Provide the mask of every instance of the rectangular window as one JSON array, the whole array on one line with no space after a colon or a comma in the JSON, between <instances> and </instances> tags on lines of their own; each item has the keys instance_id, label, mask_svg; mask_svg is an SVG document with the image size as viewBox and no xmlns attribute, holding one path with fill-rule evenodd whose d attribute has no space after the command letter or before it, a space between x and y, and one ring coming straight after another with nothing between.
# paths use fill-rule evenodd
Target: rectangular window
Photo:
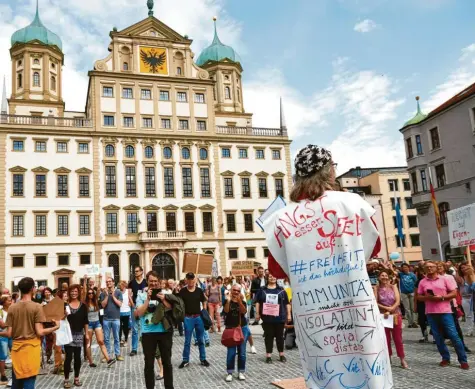
<instances>
[{"instance_id":1,"label":"rectangular window","mask_svg":"<svg viewBox=\"0 0 475 389\"><path fill-rule=\"evenodd\" d=\"M264 258L268 258L269 256L269 250L268 248L264 248L263 251Z\"/></svg>"},{"instance_id":2,"label":"rectangular window","mask_svg":"<svg viewBox=\"0 0 475 389\"><path fill-rule=\"evenodd\" d=\"M404 191L409 191L411 190L410 183L409 179L405 179L401 180L403 181L403 187Z\"/></svg>"},{"instance_id":3,"label":"rectangular window","mask_svg":"<svg viewBox=\"0 0 475 389\"><path fill-rule=\"evenodd\" d=\"M184 213L185 223L185 231L190 233L194 233L195 231L195 221L194 212L186 212Z\"/></svg>"},{"instance_id":4,"label":"rectangular window","mask_svg":"<svg viewBox=\"0 0 475 389\"><path fill-rule=\"evenodd\" d=\"M171 127L171 121L170 119L166 119L162 118L161 121L161 128L166 129L170 129Z\"/></svg>"},{"instance_id":5,"label":"rectangular window","mask_svg":"<svg viewBox=\"0 0 475 389\"><path fill-rule=\"evenodd\" d=\"M189 128L189 124L188 120L182 119L180 119L179 122L179 129L182 130L188 130Z\"/></svg>"},{"instance_id":6,"label":"rectangular window","mask_svg":"<svg viewBox=\"0 0 475 389\"><path fill-rule=\"evenodd\" d=\"M422 187L422 191L425 192L428 190L427 179L425 170L420 170L421 182Z\"/></svg>"},{"instance_id":7,"label":"rectangular window","mask_svg":"<svg viewBox=\"0 0 475 389\"><path fill-rule=\"evenodd\" d=\"M82 142L78 144L78 153L85 154L89 153L89 143L84 143Z\"/></svg>"},{"instance_id":8,"label":"rectangular window","mask_svg":"<svg viewBox=\"0 0 475 389\"><path fill-rule=\"evenodd\" d=\"M265 156L264 151L265 150L259 149L257 150L256 151L256 159L265 159Z\"/></svg>"},{"instance_id":9,"label":"rectangular window","mask_svg":"<svg viewBox=\"0 0 475 389\"><path fill-rule=\"evenodd\" d=\"M445 170L443 163L439 165L435 166L435 172L437 184L437 188L442 187L446 185L446 181Z\"/></svg>"},{"instance_id":10,"label":"rectangular window","mask_svg":"<svg viewBox=\"0 0 475 389\"><path fill-rule=\"evenodd\" d=\"M58 230L58 235L65 236L67 236L69 233L69 216L67 215L59 215L57 216Z\"/></svg>"},{"instance_id":11,"label":"rectangular window","mask_svg":"<svg viewBox=\"0 0 475 389\"><path fill-rule=\"evenodd\" d=\"M229 158L231 157L231 153L229 148L222 148L222 158Z\"/></svg>"},{"instance_id":12,"label":"rectangular window","mask_svg":"<svg viewBox=\"0 0 475 389\"><path fill-rule=\"evenodd\" d=\"M24 141L22 140L13 140L13 151L21 152L24 151Z\"/></svg>"},{"instance_id":13,"label":"rectangular window","mask_svg":"<svg viewBox=\"0 0 475 389\"><path fill-rule=\"evenodd\" d=\"M393 197L390 198L392 210L395 210L395 204L396 206L395 198ZM398 204L401 205L401 199L399 198L397 198Z\"/></svg>"},{"instance_id":14,"label":"rectangular window","mask_svg":"<svg viewBox=\"0 0 475 389\"><path fill-rule=\"evenodd\" d=\"M183 192L183 197L193 197L193 189L192 176L192 172L191 168L187 167L183 167L185 168L182 168Z\"/></svg>"},{"instance_id":15,"label":"rectangular window","mask_svg":"<svg viewBox=\"0 0 475 389\"><path fill-rule=\"evenodd\" d=\"M171 100L169 98L169 91L161 90L160 91L159 100L162 101L167 101Z\"/></svg>"},{"instance_id":16,"label":"rectangular window","mask_svg":"<svg viewBox=\"0 0 475 389\"><path fill-rule=\"evenodd\" d=\"M227 232L236 232L236 225L235 214L233 213L227 213L226 216L227 228Z\"/></svg>"},{"instance_id":17,"label":"rectangular window","mask_svg":"<svg viewBox=\"0 0 475 389\"><path fill-rule=\"evenodd\" d=\"M116 166L114 165L106 165L105 168L106 193L106 197L116 197Z\"/></svg>"},{"instance_id":18,"label":"rectangular window","mask_svg":"<svg viewBox=\"0 0 475 389\"><path fill-rule=\"evenodd\" d=\"M155 174L155 167L150 166L146 166L145 169L145 181L146 197L156 197L156 193Z\"/></svg>"},{"instance_id":19,"label":"rectangular window","mask_svg":"<svg viewBox=\"0 0 475 389\"><path fill-rule=\"evenodd\" d=\"M80 175L79 178L79 197L90 197L89 184L89 175Z\"/></svg>"},{"instance_id":20,"label":"rectangular window","mask_svg":"<svg viewBox=\"0 0 475 389\"><path fill-rule=\"evenodd\" d=\"M169 231L176 231L177 227L176 222L176 213L174 212L166 212L166 230Z\"/></svg>"},{"instance_id":21,"label":"rectangular window","mask_svg":"<svg viewBox=\"0 0 475 389\"><path fill-rule=\"evenodd\" d=\"M38 267L43 267L47 266L47 256L45 255L36 255L35 258L35 266Z\"/></svg>"},{"instance_id":22,"label":"rectangular window","mask_svg":"<svg viewBox=\"0 0 475 389\"><path fill-rule=\"evenodd\" d=\"M13 196L18 197L20 197L24 195L24 175L22 174L13 174Z\"/></svg>"},{"instance_id":23,"label":"rectangular window","mask_svg":"<svg viewBox=\"0 0 475 389\"><path fill-rule=\"evenodd\" d=\"M418 234L411 234L410 236L411 242L411 246L413 247L417 247L421 246L420 241L420 235Z\"/></svg>"},{"instance_id":24,"label":"rectangular window","mask_svg":"<svg viewBox=\"0 0 475 389\"><path fill-rule=\"evenodd\" d=\"M112 235L114 235L118 233L117 222L117 213L107 213L106 216L106 222L107 230L107 234Z\"/></svg>"},{"instance_id":25,"label":"rectangular window","mask_svg":"<svg viewBox=\"0 0 475 389\"><path fill-rule=\"evenodd\" d=\"M58 255L58 266L69 266L69 255L67 254L60 254L62 255Z\"/></svg>"},{"instance_id":26,"label":"rectangular window","mask_svg":"<svg viewBox=\"0 0 475 389\"><path fill-rule=\"evenodd\" d=\"M79 217L79 235L90 235L90 215L86 214L80 214Z\"/></svg>"},{"instance_id":27,"label":"rectangular window","mask_svg":"<svg viewBox=\"0 0 475 389\"><path fill-rule=\"evenodd\" d=\"M228 249L228 256L230 260L234 259L238 259L238 250L236 249Z\"/></svg>"},{"instance_id":28,"label":"rectangular window","mask_svg":"<svg viewBox=\"0 0 475 389\"><path fill-rule=\"evenodd\" d=\"M399 227L397 225L397 217L395 216L393 216L393 220L394 228L395 228Z\"/></svg>"},{"instance_id":29,"label":"rectangular window","mask_svg":"<svg viewBox=\"0 0 475 389\"><path fill-rule=\"evenodd\" d=\"M414 154L413 153L412 138L407 138L406 141L407 153L407 157L408 159L413 158Z\"/></svg>"},{"instance_id":30,"label":"rectangular window","mask_svg":"<svg viewBox=\"0 0 475 389\"><path fill-rule=\"evenodd\" d=\"M145 128L152 128L153 126L153 122L152 118L142 118L142 126Z\"/></svg>"},{"instance_id":31,"label":"rectangular window","mask_svg":"<svg viewBox=\"0 0 475 389\"><path fill-rule=\"evenodd\" d=\"M24 267L24 257L20 256L16 256L12 257L12 267Z\"/></svg>"},{"instance_id":32,"label":"rectangular window","mask_svg":"<svg viewBox=\"0 0 475 389\"><path fill-rule=\"evenodd\" d=\"M205 103L205 97L204 93L195 93L195 103Z\"/></svg>"},{"instance_id":33,"label":"rectangular window","mask_svg":"<svg viewBox=\"0 0 475 389\"><path fill-rule=\"evenodd\" d=\"M47 215L35 215L35 235L38 236L46 236L47 234Z\"/></svg>"},{"instance_id":34,"label":"rectangular window","mask_svg":"<svg viewBox=\"0 0 475 389\"><path fill-rule=\"evenodd\" d=\"M434 128L430 130L430 136L432 148L432 150L439 149L440 147L440 141L439 137L438 128Z\"/></svg>"},{"instance_id":35,"label":"rectangular window","mask_svg":"<svg viewBox=\"0 0 475 389\"><path fill-rule=\"evenodd\" d=\"M114 126L115 124L115 117L112 115L104 115L104 126Z\"/></svg>"},{"instance_id":36,"label":"rectangular window","mask_svg":"<svg viewBox=\"0 0 475 389\"><path fill-rule=\"evenodd\" d=\"M187 93L185 92L177 92L177 102L187 102Z\"/></svg>"},{"instance_id":37,"label":"rectangular window","mask_svg":"<svg viewBox=\"0 0 475 389\"><path fill-rule=\"evenodd\" d=\"M258 179L259 191L259 197L264 198L268 197L267 186L267 182L266 178L260 178Z\"/></svg>"},{"instance_id":38,"label":"rectangular window","mask_svg":"<svg viewBox=\"0 0 475 389\"><path fill-rule=\"evenodd\" d=\"M68 144L67 142L59 141L57 143L57 152L60 153L67 153L68 151Z\"/></svg>"},{"instance_id":39,"label":"rectangular window","mask_svg":"<svg viewBox=\"0 0 475 389\"><path fill-rule=\"evenodd\" d=\"M38 197L45 197L46 195L46 175L44 174L36 174L35 177L35 196Z\"/></svg>"},{"instance_id":40,"label":"rectangular window","mask_svg":"<svg viewBox=\"0 0 475 389\"><path fill-rule=\"evenodd\" d=\"M212 212L203 212L202 217L203 215L203 232L208 233L214 232L213 231L213 225Z\"/></svg>"},{"instance_id":41,"label":"rectangular window","mask_svg":"<svg viewBox=\"0 0 475 389\"><path fill-rule=\"evenodd\" d=\"M242 159L247 159L248 157L248 150L244 148L240 148L242 149L239 149L239 158Z\"/></svg>"},{"instance_id":42,"label":"rectangular window","mask_svg":"<svg viewBox=\"0 0 475 389\"><path fill-rule=\"evenodd\" d=\"M46 141L36 141L35 144L35 151L38 152L46 152L47 150L47 146Z\"/></svg>"},{"instance_id":43,"label":"rectangular window","mask_svg":"<svg viewBox=\"0 0 475 389\"><path fill-rule=\"evenodd\" d=\"M242 197L245 198L251 198L250 179L247 177L242 177L241 179L242 193Z\"/></svg>"},{"instance_id":44,"label":"rectangular window","mask_svg":"<svg viewBox=\"0 0 475 389\"><path fill-rule=\"evenodd\" d=\"M156 212L148 212L147 215L147 231L151 232L155 232L158 231L157 214Z\"/></svg>"},{"instance_id":45,"label":"rectangular window","mask_svg":"<svg viewBox=\"0 0 475 389\"><path fill-rule=\"evenodd\" d=\"M13 215L13 236L24 236L24 215Z\"/></svg>"},{"instance_id":46,"label":"rectangular window","mask_svg":"<svg viewBox=\"0 0 475 389\"><path fill-rule=\"evenodd\" d=\"M247 247L246 252L247 259L254 259L255 257L255 249L253 248L248 248Z\"/></svg>"},{"instance_id":47,"label":"rectangular window","mask_svg":"<svg viewBox=\"0 0 475 389\"><path fill-rule=\"evenodd\" d=\"M421 139L420 135L416 135L415 138L416 143L416 147L417 155L422 155L423 153L422 145L421 140Z\"/></svg>"},{"instance_id":48,"label":"rectangular window","mask_svg":"<svg viewBox=\"0 0 475 389\"><path fill-rule=\"evenodd\" d=\"M141 99L146 100L151 100L152 98L152 94L150 89L141 89Z\"/></svg>"},{"instance_id":49,"label":"rectangular window","mask_svg":"<svg viewBox=\"0 0 475 389\"><path fill-rule=\"evenodd\" d=\"M281 154L280 150L272 150L272 159L276 160L280 160L281 158Z\"/></svg>"},{"instance_id":50,"label":"rectangular window","mask_svg":"<svg viewBox=\"0 0 475 389\"><path fill-rule=\"evenodd\" d=\"M58 175L57 178L57 196L60 197L68 197L68 175Z\"/></svg>"},{"instance_id":51,"label":"rectangular window","mask_svg":"<svg viewBox=\"0 0 475 389\"><path fill-rule=\"evenodd\" d=\"M245 232L253 232L253 215L250 213L245 213L244 216L244 228Z\"/></svg>"},{"instance_id":52,"label":"rectangular window","mask_svg":"<svg viewBox=\"0 0 475 389\"><path fill-rule=\"evenodd\" d=\"M284 179L275 179L275 182L276 196L279 196L284 197L283 180Z\"/></svg>"},{"instance_id":53,"label":"rectangular window","mask_svg":"<svg viewBox=\"0 0 475 389\"><path fill-rule=\"evenodd\" d=\"M409 228L417 228L418 226L418 221L417 216L408 216L408 220Z\"/></svg>"},{"instance_id":54,"label":"rectangular window","mask_svg":"<svg viewBox=\"0 0 475 389\"><path fill-rule=\"evenodd\" d=\"M411 179L412 183L413 193L418 193L418 189L417 176L416 172L411 172Z\"/></svg>"},{"instance_id":55,"label":"rectangular window","mask_svg":"<svg viewBox=\"0 0 475 389\"><path fill-rule=\"evenodd\" d=\"M197 123L197 131L205 131L207 130L206 121L202 120L198 120Z\"/></svg>"},{"instance_id":56,"label":"rectangular window","mask_svg":"<svg viewBox=\"0 0 475 389\"><path fill-rule=\"evenodd\" d=\"M80 254L80 265L87 265L91 264L91 255L89 254Z\"/></svg>"},{"instance_id":57,"label":"rectangular window","mask_svg":"<svg viewBox=\"0 0 475 389\"><path fill-rule=\"evenodd\" d=\"M133 92L132 88L123 88L122 91L122 98L128 99L132 99L133 97Z\"/></svg>"},{"instance_id":58,"label":"rectangular window","mask_svg":"<svg viewBox=\"0 0 475 389\"><path fill-rule=\"evenodd\" d=\"M134 118L132 117L124 117L123 120L123 126L126 127L133 127L134 125Z\"/></svg>"},{"instance_id":59,"label":"rectangular window","mask_svg":"<svg viewBox=\"0 0 475 389\"><path fill-rule=\"evenodd\" d=\"M414 208L413 204L412 197L405 197L406 209L412 209Z\"/></svg>"},{"instance_id":60,"label":"rectangular window","mask_svg":"<svg viewBox=\"0 0 475 389\"><path fill-rule=\"evenodd\" d=\"M233 179L231 178L225 177L224 180L224 197L232 197L234 196L233 191Z\"/></svg>"},{"instance_id":61,"label":"rectangular window","mask_svg":"<svg viewBox=\"0 0 475 389\"><path fill-rule=\"evenodd\" d=\"M200 170L201 190L201 196L204 197L211 197L210 181L209 168L201 168Z\"/></svg>"},{"instance_id":62,"label":"rectangular window","mask_svg":"<svg viewBox=\"0 0 475 389\"><path fill-rule=\"evenodd\" d=\"M174 183L173 168L169 167L165 167L164 170L164 185L165 197L174 197Z\"/></svg>"},{"instance_id":63,"label":"rectangular window","mask_svg":"<svg viewBox=\"0 0 475 389\"><path fill-rule=\"evenodd\" d=\"M389 188L390 192L398 191L399 190L398 185L398 180L396 179L390 179L389 181L388 179Z\"/></svg>"},{"instance_id":64,"label":"rectangular window","mask_svg":"<svg viewBox=\"0 0 475 389\"><path fill-rule=\"evenodd\" d=\"M137 194L136 189L136 171L135 166L127 166L125 167L126 173L126 197L136 197Z\"/></svg>"},{"instance_id":65,"label":"rectangular window","mask_svg":"<svg viewBox=\"0 0 475 389\"><path fill-rule=\"evenodd\" d=\"M113 87L109 87L105 86L103 88L103 97L113 97Z\"/></svg>"},{"instance_id":66,"label":"rectangular window","mask_svg":"<svg viewBox=\"0 0 475 389\"><path fill-rule=\"evenodd\" d=\"M137 225L138 217L137 213L127 213L127 233L130 234L135 234L138 232Z\"/></svg>"},{"instance_id":67,"label":"rectangular window","mask_svg":"<svg viewBox=\"0 0 475 389\"><path fill-rule=\"evenodd\" d=\"M400 239L398 235L395 236L397 247L401 247L401 244ZM407 246L406 245L405 239L405 235L403 235L402 244L403 247Z\"/></svg>"}]
</instances>

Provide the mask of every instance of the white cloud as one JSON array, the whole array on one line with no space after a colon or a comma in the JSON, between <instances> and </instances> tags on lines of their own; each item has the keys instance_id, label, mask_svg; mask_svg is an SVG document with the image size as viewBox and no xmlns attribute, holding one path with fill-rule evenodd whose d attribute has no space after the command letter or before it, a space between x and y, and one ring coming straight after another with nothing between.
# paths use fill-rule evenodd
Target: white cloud
<instances>
[{"instance_id":1,"label":"white cloud","mask_svg":"<svg viewBox=\"0 0 475 389\"><path fill-rule=\"evenodd\" d=\"M379 25L374 21L370 19L366 19L362 21L357 23L354 27L354 31L356 31L362 33L367 33L379 27Z\"/></svg>"}]
</instances>

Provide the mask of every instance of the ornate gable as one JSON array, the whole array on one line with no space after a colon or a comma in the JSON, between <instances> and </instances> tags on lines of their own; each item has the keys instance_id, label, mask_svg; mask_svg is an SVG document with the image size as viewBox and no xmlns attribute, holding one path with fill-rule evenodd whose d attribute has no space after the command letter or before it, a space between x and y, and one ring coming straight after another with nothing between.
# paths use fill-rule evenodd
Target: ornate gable
<instances>
[{"instance_id":1,"label":"ornate gable","mask_svg":"<svg viewBox=\"0 0 475 389\"><path fill-rule=\"evenodd\" d=\"M27 171L27 169L20 166L16 166L11 168L8 170L15 173L22 173Z\"/></svg>"},{"instance_id":2,"label":"ornate gable","mask_svg":"<svg viewBox=\"0 0 475 389\"><path fill-rule=\"evenodd\" d=\"M156 18L154 17L149 17L135 24L120 31L112 31L110 34L111 38L118 37L126 37L128 38L138 36L149 39L151 44L155 40L162 40L183 43L190 45L193 42L185 36L183 36Z\"/></svg>"},{"instance_id":3,"label":"ornate gable","mask_svg":"<svg viewBox=\"0 0 475 389\"><path fill-rule=\"evenodd\" d=\"M55 173L61 173L65 174L66 173L70 173L71 171L71 170L64 167L61 167L54 170Z\"/></svg>"},{"instance_id":4,"label":"ornate gable","mask_svg":"<svg viewBox=\"0 0 475 389\"><path fill-rule=\"evenodd\" d=\"M136 205L131 204L127 206L124 206L123 209L125 210L140 210L140 207Z\"/></svg>"},{"instance_id":5,"label":"ornate gable","mask_svg":"<svg viewBox=\"0 0 475 389\"><path fill-rule=\"evenodd\" d=\"M152 204L148 205L142 208L147 211L148 211L151 210L149 211L155 210L155 211L160 209L160 207Z\"/></svg>"},{"instance_id":6,"label":"ornate gable","mask_svg":"<svg viewBox=\"0 0 475 389\"><path fill-rule=\"evenodd\" d=\"M262 171L258 173L256 173L257 178L258 177L265 177L269 176L269 174L263 171Z\"/></svg>"},{"instance_id":7,"label":"ornate gable","mask_svg":"<svg viewBox=\"0 0 475 389\"><path fill-rule=\"evenodd\" d=\"M191 204L187 204L189 205L186 205L180 208L183 210L196 210L197 208L197 207Z\"/></svg>"},{"instance_id":8,"label":"ornate gable","mask_svg":"<svg viewBox=\"0 0 475 389\"><path fill-rule=\"evenodd\" d=\"M83 167L81 168L76 170L75 172L79 174L91 174L92 172L93 171L85 167Z\"/></svg>"},{"instance_id":9,"label":"ornate gable","mask_svg":"<svg viewBox=\"0 0 475 389\"><path fill-rule=\"evenodd\" d=\"M238 173L239 176L246 177L252 176L252 173L248 171L244 171L240 173Z\"/></svg>"},{"instance_id":10,"label":"ornate gable","mask_svg":"<svg viewBox=\"0 0 475 389\"><path fill-rule=\"evenodd\" d=\"M280 178L285 177L285 174L279 171L280 172L273 173L272 176L276 178Z\"/></svg>"},{"instance_id":11,"label":"ornate gable","mask_svg":"<svg viewBox=\"0 0 475 389\"><path fill-rule=\"evenodd\" d=\"M221 173L222 176L233 176L236 174L233 172L228 170L226 171Z\"/></svg>"},{"instance_id":12,"label":"ornate gable","mask_svg":"<svg viewBox=\"0 0 475 389\"><path fill-rule=\"evenodd\" d=\"M215 207L209 204L205 204L205 205L199 207L200 210L213 210Z\"/></svg>"},{"instance_id":13,"label":"ornate gable","mask_svg":"<svg viewBox=\"0 0 475 389\"><path fill-rule=\"evenodd\" d=\"M113 204L103 207L103 210L109 211L114 210L120 210L120 207L115 205L111 205Z\"/></svg>"},{"instance_id":14,"label":"ornate gable","mask_svg":"<svg viewBox=\"0 0 475 389\"><path fill-rule=\"evenodd\" d=\"M177 210L180 208L174 205L170 204L171 205L168 205L162 208L164 210Z\"/></svg>"},{"instance_id":15,"label":"ornate gable","mask_svg":"<svg viewBox=\"0 0 475 389\"><path fill-rule=\"evenodd\" d=\"M48 170L47 168L40 166L37 167L32 169L32 172L39 173L45 173L49 172L49 168Z\"/></svg>"}]
</instances>

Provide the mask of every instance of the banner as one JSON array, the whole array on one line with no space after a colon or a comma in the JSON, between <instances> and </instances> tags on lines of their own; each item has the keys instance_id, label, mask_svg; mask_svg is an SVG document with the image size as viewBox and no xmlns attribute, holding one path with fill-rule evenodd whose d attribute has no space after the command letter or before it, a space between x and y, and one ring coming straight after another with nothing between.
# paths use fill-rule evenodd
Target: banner
<instances>
[{"instance_id":1,"label":"banner","mask_svg":"<svg viewBox=\"0 0 475 389\"><path fill-rule=\"evenodd\" d=\"M448 212L447 217L448 215L450 242L451 247L466 247L475 244L475 203L471 204Z\"/></svg>"},{"instance_id":2,"label":"banner","mask_svg":"<svg viewBox=\"0 0 475 389\"><path fill-rule=\"evenodd\" d=\"M237 276L249 276L254 275L254 262L252 261L233 261L232 263L231 272L232 270L232 275Z\"/></svg>"}]
</instances>

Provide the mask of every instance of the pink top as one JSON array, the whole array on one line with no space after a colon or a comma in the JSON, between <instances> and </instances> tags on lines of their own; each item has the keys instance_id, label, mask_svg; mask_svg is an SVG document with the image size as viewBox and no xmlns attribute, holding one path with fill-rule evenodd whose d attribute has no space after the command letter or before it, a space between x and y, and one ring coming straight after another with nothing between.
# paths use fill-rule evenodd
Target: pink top
<instances>
[{"instance_id":1,"label":"pink top","mask_svg":"<svg viewBox=\"0 0 475 389\"><path fill-rule=\"evenodd\" d=\"M379 286L378 289L378 302L382 305L389 307L395 304L396 300L396 298L394 290L391 284L387 287L383 287ZM395 312L393 313L396 314L400 314L401 312L399 307L397 307Z\"/></svg>"},{"instance_id":2,"label":"pink top","mask_svg":"<svg viewBox=\"0 0 475 389\"><path fill-rule=\"evenodd\" d=\"M437 278L433 279L425 278L420 281L418 289L418 294L423 295L427 295L427 290L432 290L434 295L439 296L444 296L457 289L457 286L454 278L452 277L437 276ZM430 301L426 300L425 303L426 314L435 314L452 313L451 305L450 300L440 301Z\"/></svg>"}]
</instances>

